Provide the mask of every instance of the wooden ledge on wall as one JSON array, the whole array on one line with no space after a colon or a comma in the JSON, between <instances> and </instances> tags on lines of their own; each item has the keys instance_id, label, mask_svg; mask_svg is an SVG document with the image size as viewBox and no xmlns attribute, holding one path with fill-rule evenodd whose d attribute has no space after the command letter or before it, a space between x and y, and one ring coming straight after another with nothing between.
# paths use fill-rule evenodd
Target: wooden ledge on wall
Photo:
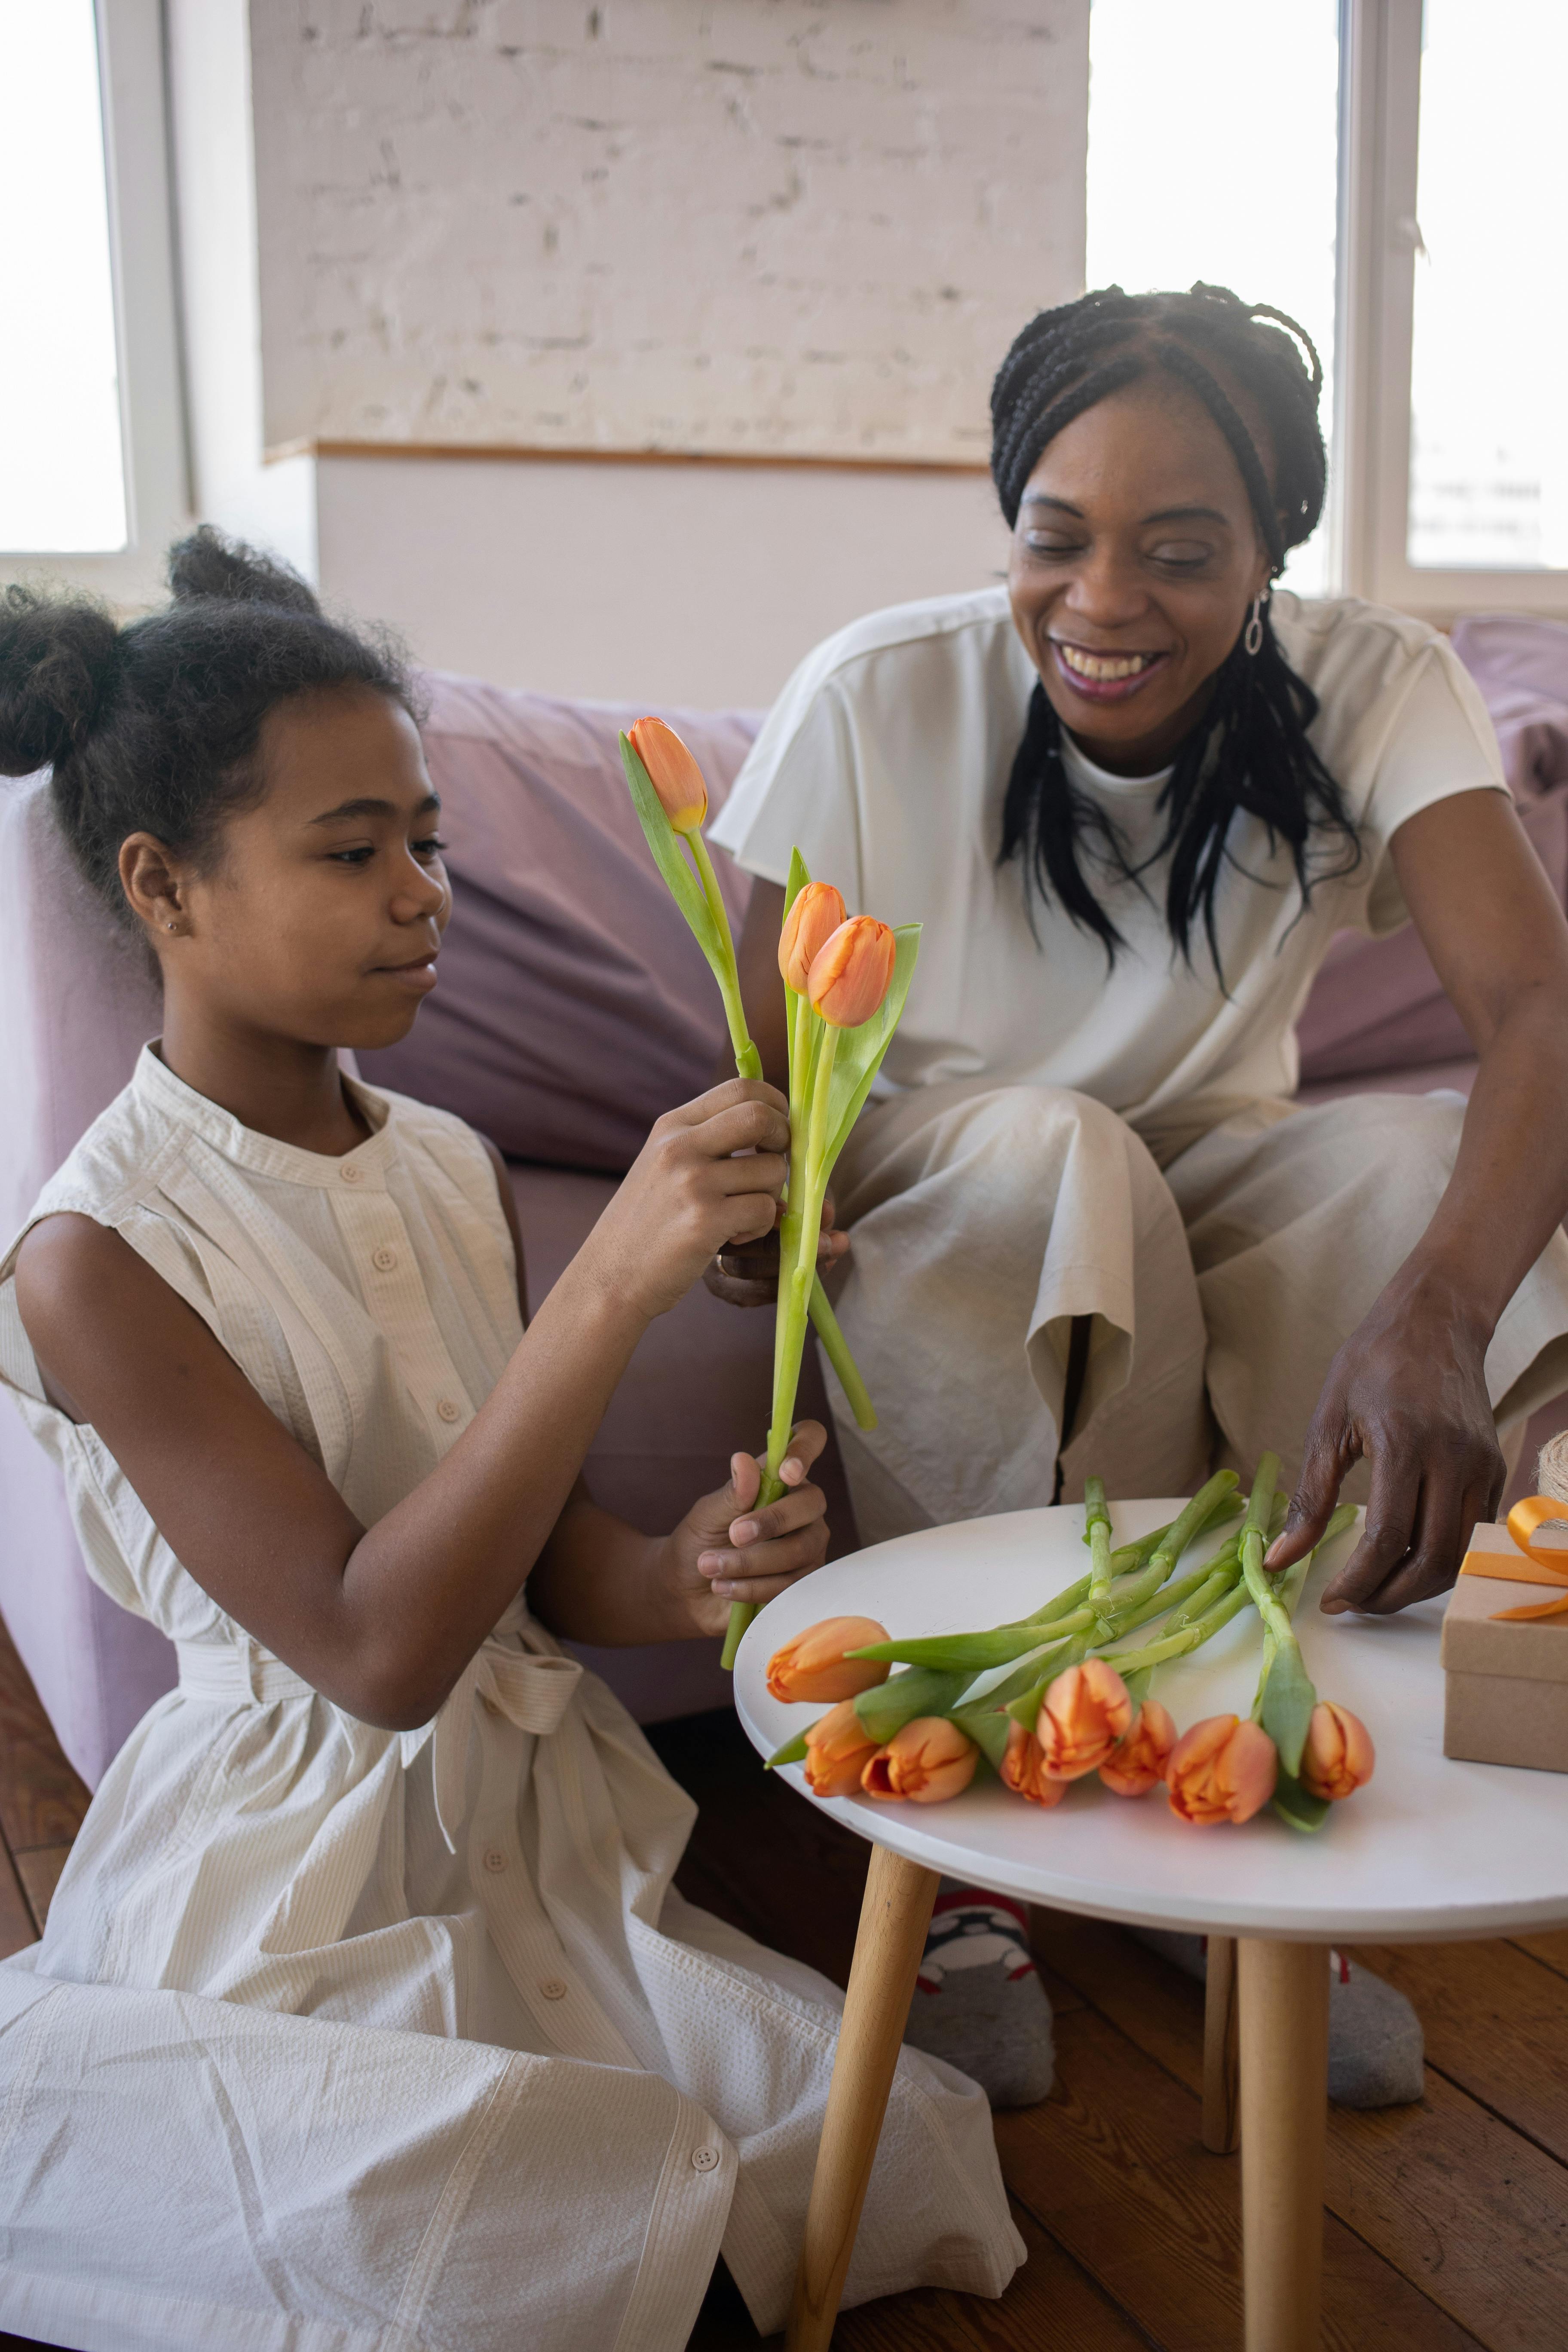
<instances>
[{"instance_id":1,"label":"wooden ledge on wall","mask_svg":"<svg viewBox=\"0 0 1568 2352\"><path fill-rule=\"evenodd\" d=\"M809 454L524 446L521 445L303 438L267 448L263 457L269 465L302 456L316 458L460 460L496 462L693 467L811 471L885 472L985 478L989 465L983 459L942 459L896 456L821 456Z\"/></svg>"}]
</instances>

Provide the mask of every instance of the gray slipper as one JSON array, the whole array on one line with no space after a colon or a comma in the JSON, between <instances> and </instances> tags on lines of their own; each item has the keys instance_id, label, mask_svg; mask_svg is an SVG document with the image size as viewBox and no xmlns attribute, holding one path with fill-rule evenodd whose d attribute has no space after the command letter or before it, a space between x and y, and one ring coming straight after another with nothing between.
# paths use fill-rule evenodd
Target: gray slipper
<instances>
[{"instance_id":1,"label":"gray slipper","mask_svg":"<svg viewBox=\"0 0 1568 2352\"><path fill-rule=\"evenodd\" d=\"M1375 2109L1419 2101L1424 2096L1424 2040L1419 2019L1408 2000L1384 1980L1336 1951L1331 1951L1329 2096L1335 2103L1351 2108ZM1202 1982L1207 1977L1204 1938L1161 1930L1133 1928L1136 1938Z\"/></svg>"},{"instance_id":2,"label":"gray slipper","mask_svg":"<svg viewBox=\"0 0 1568 2352\"><path fill-rule=\"evenodd\" d=\"M1023 2107L1046 2098L1055 2075L1051 2011L1028 1946L1025 1908L1009 1899L944 1879L941 1884L904 2039L914 2047L947 2062L981 2084L993 2108Z\"/></svg>"}]
</instances>

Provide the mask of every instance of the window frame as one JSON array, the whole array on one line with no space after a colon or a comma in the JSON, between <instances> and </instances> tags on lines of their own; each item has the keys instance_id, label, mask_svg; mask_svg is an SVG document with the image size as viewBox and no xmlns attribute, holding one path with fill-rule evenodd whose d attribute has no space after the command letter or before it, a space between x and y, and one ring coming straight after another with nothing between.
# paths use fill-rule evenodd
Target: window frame
<instances>
[{"instance_id":1,"label":"window frame","mask_svg":"<svg viewBox=\"0 0 1568 2352\"><path fill-rule=\"evenodd\" d=\"M1416 568L1408 560L1415 270L1421 242L1416 209L1423 0L1341 0L1340 166L1336 357L1336 480L1331 519L1331 569L1344 591L1445 625L1462 613L1500 608L1568 618L1568 569Z\"/></svg>"},{"instance_id":2,"label":"window frame","mask_svg":"<svg viewBox=\"0 0 1568 2352\"><path fill-rule=\"evenodd\" d=\"M127 542L119 550L101 552L0 550L0 567L5 574L86 587L123 606L147 604L159 595L166 546L194 523L183 379L165 68L165 29L162 0L95 0L126 505Z\"/></svg>"}]
</instances>

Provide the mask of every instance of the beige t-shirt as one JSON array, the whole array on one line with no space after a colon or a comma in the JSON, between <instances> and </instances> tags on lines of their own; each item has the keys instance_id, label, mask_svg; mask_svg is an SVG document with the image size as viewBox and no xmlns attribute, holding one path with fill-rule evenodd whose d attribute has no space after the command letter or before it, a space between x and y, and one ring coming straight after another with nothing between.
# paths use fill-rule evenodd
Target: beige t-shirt
<instances>
[{"instance_id":1,"label":"beige t-shirt","mask_svg":"<svg viewBox=\"0 0 1568 2352\"><path fill-rule=\"evenodd\" d=\"M783 884L795 845L816 877L837 883L852 910L924 925L919 970L883 1074L893 1088L980 1076L1080 1089L1150 1131L1212 1106L1293 1092L1299 1076L1293 1025L1333 934L1347 927L1382 935L1407 919L1387 849L1399 825L1436 800L1475 789L1507 789L1493 729L1479 693L1445 639L1422 623L1352 598L1309 602L1277 593L1273 618L1284 656L1320 699L1311 738L1357 822L1363 857L1351 876L1320 881L1304 913L1288 848L1245 813L1235 817L1215 910L1227 996L1198 937L1189 968L1165 930L1163 863L1140 887L1100 870L1100 897L1127 943L1109 973L1102 946L1051 904L1026 903L1021 860L997 866L1003 800L1037 678L1001 586L882 611L838 632L803 662L769 715L711 835L753 875ZM1106 806L1135 859L1159 838L1162 776L1126 780L1097 768L1068 742L1074 782Z\"/></svg>"}]
</instances>

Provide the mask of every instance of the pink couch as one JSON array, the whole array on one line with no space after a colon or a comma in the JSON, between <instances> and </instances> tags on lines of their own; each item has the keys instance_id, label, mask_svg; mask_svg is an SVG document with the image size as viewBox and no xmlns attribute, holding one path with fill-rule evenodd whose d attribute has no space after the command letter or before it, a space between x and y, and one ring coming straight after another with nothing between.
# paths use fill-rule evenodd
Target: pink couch
<instances>
[{"instance_id":1,"label":"pink couch","mask_svg":"<svg viewBox=\"0 0 1568 2352\"><path fill-rule=\"evenodd\" d=\"M711 1082L725 1040L712 982L647 856L619 776L615 735L635 712L501 691L466 678L435 677L426 742L444 811L457 902L439 989L402 1047L364 1059L367 1077L448 1106L490 1134L513 1163L532 1298L541 1297L584 1237L654 1117ZM0 1000L11 1115L0 1131L0 1224L13 1234L43 1181L125 1079L160 1015L154 982L88 896L56 836L41 777L0 797ZM71 1760L93 1784L130 1727L173 1678L172 1654L161 1636L110 1604L85 1577L54 1473L14 1412L0 1410L0 1608ZM595 1442L588 1475L601 1498L651 1531L669 1526L695 1492L721 1482L732 1449L758 1442L766 1422L772 1318L732 1312L698 1290L649 1332ZM1373 1083L1409 1088L1446 1082L1464 1042L1410 933L1376 946L1343 938L1302 1020L1303 1076L1321 1094ZM1475 623L1461 647L1497 701L1517 794L1557 881L1563 883L1568 770L1568 630L1542 623ZM643 1721L723 1702L714 1644L594 1655ZM749 714L674 714L722 801L755 727ZM853 1544L853 1523L836 1459L825 1466L838 1549ZM716 852L722 887L738 916L745 880ZM814 1365L809 1402L823 1409Z\"/></svg>"}]
</instances>

